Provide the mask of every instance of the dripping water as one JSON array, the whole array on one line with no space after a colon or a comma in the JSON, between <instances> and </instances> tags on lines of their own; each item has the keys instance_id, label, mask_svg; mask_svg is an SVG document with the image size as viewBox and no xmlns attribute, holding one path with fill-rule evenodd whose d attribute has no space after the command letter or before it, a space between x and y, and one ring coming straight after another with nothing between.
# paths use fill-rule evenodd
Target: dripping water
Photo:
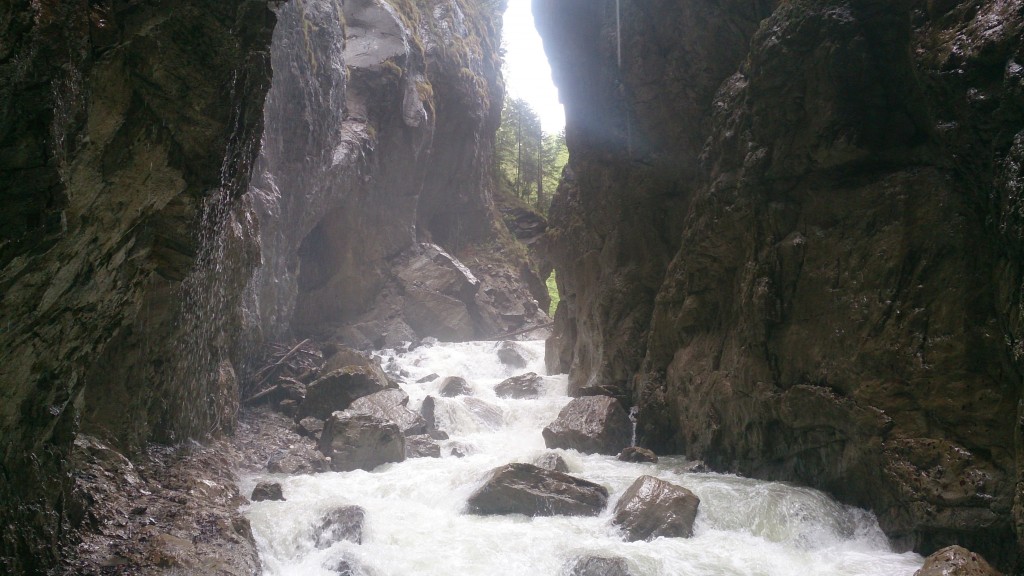
<instances>
[{"instance_id":1,"label":"dripping water","mask_svg":"<svg viewBox=\"0 0 1024 576\"><path fill-rule=\"evenodd\" d=\"M632 431L631 442L630 446L635 447L637 440L638 406L635 405L630 408L628 416L632 426Z\"/></svg>"}]
</instances>

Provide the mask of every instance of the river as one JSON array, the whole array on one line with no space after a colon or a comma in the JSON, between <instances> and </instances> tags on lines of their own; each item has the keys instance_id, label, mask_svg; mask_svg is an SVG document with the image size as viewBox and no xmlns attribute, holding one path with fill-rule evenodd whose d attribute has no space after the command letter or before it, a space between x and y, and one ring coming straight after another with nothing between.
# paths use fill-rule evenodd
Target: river
<instances>
[{"instance_id":1,"label":"river","mask_svg":"<svg viewBox=\"0 0 1024 576\"><path fill-rule=\"evenodd\" d=\"M568 401L566 375L545 377L545 391L539 399L506 399L495 396L493 386L504 379L530 370L543 375L543 341L517 342L529 364L514 370L498 362L496 342L423 345L409 352L379 351L384 363L407 374L401 383L410 397L409 407L417 410L427 394L436 397L443 376L462 376L470 383L474 397L502 409L501 422L492 422L466 407L465 396L438 399L435 411L440 426L451 438L442 443L442 458L417 458L367 471L290 476L267 474L243 477L241 484L245 494L261 479L281 482L287 501L260 501L246 507L267 576L337 576L330 568L343 559L362 566L367 576L407 576L562 575L567 561L585 554L625 557L633 576L911 576L924 561L917 553L893 553L871 513L837 503L819 491L781 483L757 481L732 475L684 472L686 459L665 456L656 464L623 463L610 456L584 455L571 450L556 450L568 464L570 474L604 485L610 492L609 506L599 517L474 516L462 513L467 499L491 469L510 462L532 462L546 451L541 431ZM660 538L650 542L623 542L609 522L615 501L636 478L646 473L690 489L701 501L692 539ZM367 511L362 544L341 541L322 551L313 544L313 528L325 512L343 504L356 504ZM414 382L434 372L442 377L426 383ZM453 448L470 453L460 458L450 455Z\"/></svg>"}]
</instances>

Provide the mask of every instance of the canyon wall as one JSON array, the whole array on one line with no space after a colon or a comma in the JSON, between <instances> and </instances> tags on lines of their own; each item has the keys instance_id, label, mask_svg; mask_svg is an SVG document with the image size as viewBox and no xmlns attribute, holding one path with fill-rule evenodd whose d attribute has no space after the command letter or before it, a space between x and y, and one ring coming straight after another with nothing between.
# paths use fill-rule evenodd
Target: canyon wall
<instances>
[{"instance_id":1,"label":"canyon wall","mask_svg":"<svg viewBox=\"0 0 1024 576\"><path fill-rule=\"evenodd\" d=\"M718 470L812 485L874 512L896 545L928 553L955 541L1014 571L1024 546L1024 459L1021 423L1021 171L1024 130L1024 4L1018 1L966 2L843 0L640 2L534 0L535 13L566 111L570 166L552 206L549 238L563 298L549 345L549 366L568 368L573 393L608 392L639 408L639 442L656 450L701 458Z\"/></svg>"},{"instance_id":2,"label":"canyon wall","mask_svg":"<svg viewBox=\"0 0 1024 576\"><path fill-rule=\"evenodd\" d=\"M232 431L247 370L261 360L265 342L310 335L368 346L440 333L409 295L418 294L441 311L461 306L468 318L455 336L485 336L545 319L525 285L541 285L502 222L491 198L491 154L502 94L498 48L503 2L433 2L350 0L127 2L14 2L0 17L0 169L4 210L0 217L0 524L0 572L40 574L73 552L71 546L90 505L71 493L77 460L69 457L76 436L84 432L132 457L153 441L174 444ZM453 277L474 289L460 300L420 285L443 286ZM421 322L414 328L405 323L411 309ZM427 270L432 276L403 275L406 269ZM463 257L472 273L444 251Z\"/></svg>"}]
</instances>

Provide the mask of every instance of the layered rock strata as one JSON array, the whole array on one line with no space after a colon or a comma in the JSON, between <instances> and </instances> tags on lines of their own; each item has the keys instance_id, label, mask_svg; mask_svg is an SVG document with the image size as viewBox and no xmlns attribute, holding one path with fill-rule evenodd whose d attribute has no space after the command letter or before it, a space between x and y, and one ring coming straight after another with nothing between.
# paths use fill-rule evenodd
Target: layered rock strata
<instances>
[{"instance_id":1,"label":"layered rock strata","mask_svg":"<svg viewBox=\"0 0 1024 576\"><path fill-rule=\"evenodd\" d=\"M871 508L895 543L927 553L954 542L981 553L1004 569L1012 569L1024 548L1021 404L1021 158L1024 136L1023 4L1018 1L885 2L869 0L633 3L535 0L534 9L566 111L570 167L553 203L548 235L563 297L548 355L549 366L569 368L572 392L612 394L639 408L639 441L661 453L684 453L716 468L765 478L792 480L825 489L846 501Z\"/></svg>"}]
</instances>

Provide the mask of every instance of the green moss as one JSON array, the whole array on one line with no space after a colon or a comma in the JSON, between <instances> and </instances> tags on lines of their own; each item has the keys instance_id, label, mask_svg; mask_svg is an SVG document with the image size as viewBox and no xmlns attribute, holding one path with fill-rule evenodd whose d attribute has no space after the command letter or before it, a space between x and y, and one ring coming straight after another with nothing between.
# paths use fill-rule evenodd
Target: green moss
<instances>
[{"instance_id":1,"label":"green moss","mask_svg":"<svg viewBox=\"0 0 1024 576\"><path fill-rule=\"evenodd\" d=\"M553 317L557 308L557 306L560 300L560 296L557 287L556 276L556 272L552 271L551 275L547 279L546 284L551 301L548 315Z\"/></svg>"}]
</instances>

